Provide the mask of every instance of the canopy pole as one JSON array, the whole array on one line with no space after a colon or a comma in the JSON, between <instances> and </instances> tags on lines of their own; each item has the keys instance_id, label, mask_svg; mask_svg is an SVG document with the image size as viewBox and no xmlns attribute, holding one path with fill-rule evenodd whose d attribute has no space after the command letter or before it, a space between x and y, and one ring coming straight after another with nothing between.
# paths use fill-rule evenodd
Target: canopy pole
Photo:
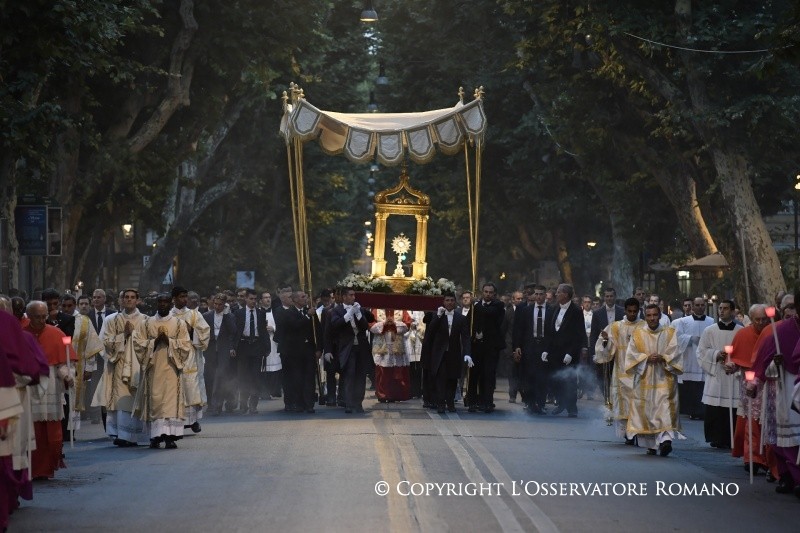
<instances>
[{"instance_id":1,"label":"canopy pole","mask_svg":"<svg viewBox=\"0 0 800 533\"><path fill-rule=\"evenodd\" d=\"M307 291L310 297L313 293L311 274L309 240L307 218L307 206L304 183L303 160L303 147L300 141L296 140L300 147L296 151L296 155L298 162L297 182L298 196L298 206L301 229L301 242L303 253L303 274L302 289Z\"/></svg>"},{"instance_id":2,"label":"canopy pole","mask_svg":"<svg viewBox=\"0 0 800 533\"><path fill-rule=\"evenodd\" d=\"M482 151L482 145L479 139L477 139L475 147L475 219L474 223L475 231L475 243L473 249L473 255L472 260L474 265L474 272L473 276L477 276L479 245L479 229L480 207L481 185L481 173Z\"/></svg>"},{"instance_id":3,"label":"canopy pole","mask_svg":"<svg viewBox=\"0 0 800 533\"><path fill-rule=\"evenodd\" d=\"M473 291L477 291L476 282L477 284L476 273L475 248L475 235L473 211L473 200L471 182L469 154L467 141L464 144L465 166L467 193L469 226L469 232L471 259L471 263L472 283L471 287Z\"/></svg>"},{"instance_id":4,"label":"canopy pole","mask_svg":"<svg viewBox=\"0 0 800 533\"><path fill-rule=\"evenodd\" d=\"M293 141L287 144L287 154L289 175L290 197L292 212L294 236L296 253L296 257L298 272L298 276L302 277L302 267L301 252L299 242L299 234L297 206L295 194L294 158L293 149L297 144Z\"/></svg>"}]
</instances>

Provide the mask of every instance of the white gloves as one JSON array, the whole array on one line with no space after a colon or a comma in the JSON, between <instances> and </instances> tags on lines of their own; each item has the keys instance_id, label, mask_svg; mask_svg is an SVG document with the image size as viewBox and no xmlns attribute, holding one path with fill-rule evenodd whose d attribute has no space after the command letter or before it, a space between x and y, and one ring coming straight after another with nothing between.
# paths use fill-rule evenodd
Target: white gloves
<instances>
[{"instance_id":1,"label":"white gloves","mask_svg":"<svg viewBox=\"0 0 800 533\"><path fill-rule=\"evenodd\" d=\"M324 356L324 361L329 363L331 362L333 357L331 353L325 353Z\"/></svg>"},{"instance_id":2,"label":"white gloves","mask_svg":"<svg viewBox=\"0 0 800 533\"><path fill-rule=\"evenodd\" d=\"M344 320L347 322L351 321L353 317L353 313L352 308L348 310L347 310L344 315Z\"/></svg>"},{"instance_id":3,"label":"white gloves","mask_svg":"<svg viewBox=\"0 0 800 533\"><path fill-rule=\"evenodd\" d=\"M541 356L541 360L544 362L547 362L548 360L548 354L547 352L543 352Z\"/></svg>"},{"instance_id":4,"label":"white gloves","mask_svg":"<svg viewBox=\"0 0 800 533\"><path fill-rule=\"evenodd\" d=\"M444 307L440 306L437 311L437 315L440 317L444 315L445 311L446 311Z\"/></svg>"},{"instance_id":5,"label":"white gloves","mask_svg":"<svg viewBox=\"0 0 800 533\"><path fill-rule=\"evenodd\" d=\"M566 365L568 365L571 363L572 359L571 355L566 353L563 359L563 363Z\"/></svg>"},{"instance_id":6,"label":"white gloves","mask_svg":"<svg viewBox=\"0 0 800 533\"><path fill-rule=\"evenodd\" d=\"M474 366L474 363L470 355L465 355L464 360L466 364L467 362L468 367L471 368Z\"/></svg>"},{"instance_id":7,"label":"white gloves","mask_svg":"<svg viewBox=\"0 0 800 533\"><path fill-rule=\"evenodd\" d=\"M354 316L358 319L361 319L362 315L361 311L361 307L359 303L355 301L352 308Z\"/></svg>"}]
</instances>

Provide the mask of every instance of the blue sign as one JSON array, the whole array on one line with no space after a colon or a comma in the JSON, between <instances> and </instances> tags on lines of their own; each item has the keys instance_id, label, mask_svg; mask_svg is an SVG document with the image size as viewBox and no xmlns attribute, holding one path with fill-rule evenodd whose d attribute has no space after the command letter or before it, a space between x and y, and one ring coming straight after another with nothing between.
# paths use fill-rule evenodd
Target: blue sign
<instances>
[{"instance_id":1,"label":"blue sign","mask_svg":"<svg viewBox=\"0 0 800 533\"><path fill-rule=\"evenodd\" d=\"M16 235L19 246L19 254L22 256L44 256L48 254L47 245L47 206L41 205L18 205L15 210L15 217Z\"/></svg>"}]
</instances>

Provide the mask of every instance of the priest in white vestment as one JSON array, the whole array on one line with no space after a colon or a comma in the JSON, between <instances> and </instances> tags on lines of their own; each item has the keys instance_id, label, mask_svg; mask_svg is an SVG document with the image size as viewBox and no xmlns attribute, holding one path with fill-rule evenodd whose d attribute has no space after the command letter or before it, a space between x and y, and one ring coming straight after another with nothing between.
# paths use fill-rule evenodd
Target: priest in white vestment
<instances>
[{"instance_id":1,"label":"priest in white vestment","mask_svg":"<svg viewBox=\"0 0 800 533\"><path fill-rule=\"evenodd\" d=\"M204 369L204 357L203 353L208 347L210 339L210 327L198 310L187 308L188 298L188 292L185 288L177 286L172 289L173 305L171 314L181 319L186 323L191 341L192 348L181 374L182 386L185 396L185 403L186 425L196 433L201 431L199 421L202 417L202 409L207 403L207 393L205 388Z\"/></svg>"},{"instance_id":2,"label":"priest in white vestment","mask_svg":"<svg viewBox=\"0 0 800 533\"><path fill-rule=\"evenodd\" d=\"M122 298L122 311L107 316L102 325L100 336L105 348L103 356L105 365L91 406L105 406L107 413L106 432L115 445L123 447L149 443L149 429L143 421L132 416L134 400L140 379L140 364L135 352L132 337L133 333L146 318L136 307L139 296L135 289L125 289Z\"/></svg>"},{"instance_id":3,"label":"priest in white vestment","mask_svg":"<svg viewBox=\"0 0 800 533\"><path fill-rule=\"evenodd\" d=\"M133 342L137 357L141 366L141 379L135 400L134 416L150 423L150 448L158 448L163 441L167 449L177 448L176 441L182 438L186 417L185 397L181 378L181 374L192 351L192 344L184 321L170 314L171 298L168 294L159 294L157 302L157 313L152 317L147 317L133 333Z\"/></svg>"},{"instance_id":4,"label":"priest in white vestment","mask_svg":"<svg viewBox=\"0 0 800 533\"><path fill-rule=\"evenodd\" d=\"M648 304L645 310L646 326L634 329L626 354L625 371L633 376L633 385L627 429L627 438L631 439L636 435L640 446L645 446L648 450L647 454L666 456L672 451L672 440L685 438L680 432L681 427L678 411L678 397L677 378L683 371L682 355L678 352L676 335L674 327L659 325L660 311L657 305Z\"/></svg>"},{"instance_id":5,"label":"priest in white vestment","mask_svg":"<svg viewBox=\"0 0 800 533\"><path fill-rule=\"evenodd\" d=\"M697 350L697 358L705 374L705 380L702 401L705 406L704 429L706 442L710 443L713 448L730 449L732 431L730 422L736 418L736 408L739 402L739 386L735 375L736 365L725 351L725 346L732 346L735 334L743 327L734 321L734 302L725 299L718 305L719 321L703 331Z\"/></svg>"}]
</instances>

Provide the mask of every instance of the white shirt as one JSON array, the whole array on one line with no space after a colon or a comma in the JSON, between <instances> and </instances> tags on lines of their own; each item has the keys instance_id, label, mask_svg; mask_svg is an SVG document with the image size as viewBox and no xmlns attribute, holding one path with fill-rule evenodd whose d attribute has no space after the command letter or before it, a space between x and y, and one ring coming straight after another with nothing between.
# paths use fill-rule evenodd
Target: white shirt
<instances>
[{"instance_id":1,"label":"white shirt","mask_svg":"<svg viewBox=\"0 0 800 533\"><path fill-rule=\"evenodd\" d=\"M571 302L568 302L564 304L559 304L560 309L556 318L555 327L556 331L559 330L564 317L565 313Z\"/></svg>"},{"instance_id":2,"label":"white shirt","mask_svg":"<svg viewBox=\"0 0 800 533\"><path fill-rule=\"evenodd\" d=\"M448 333L450 333L452 328L453 318L454 315L454 311L447 311L446 309L445 314L446 318L447 316L448 328Z\"/></svg>"},{"instance_id":3,"label":"white shirt","mask_svg":"<svg viewBox=\"0 0 800 533\"><path fill-rule=\"evenodd\" d=\"M216 313L215 311L214 316L213 326L214 328L214 338L218 338L221 326L222 321L224 316L224 312L222 313Z\"/></svg>"},{"instance_id":4,"label":"white shirt","mask_svg":"<svg viewBox=\"0 0 800 533\"><path fill-rule=\"evenodd\" d=\"M616 311L615 306L610 306L612 307L605 306L605 309L607 316L608 325L614 324L612 323L616 321Z\"/></svg>"},{"instance_id":5,"label":"white shirt","mask_svg":"<svg viewBox=\"0 0 800 533\"><path fill-rule=\"evenodd\" d=\"M245 325L243 333L243 336L248 337L250 336L250 325L251 311L253 312L252 316L255 322L253 329L255 332L255 337L258 337L258 326L256 308L250 308L245 306Z\"/></svg>"}]
</instances>

